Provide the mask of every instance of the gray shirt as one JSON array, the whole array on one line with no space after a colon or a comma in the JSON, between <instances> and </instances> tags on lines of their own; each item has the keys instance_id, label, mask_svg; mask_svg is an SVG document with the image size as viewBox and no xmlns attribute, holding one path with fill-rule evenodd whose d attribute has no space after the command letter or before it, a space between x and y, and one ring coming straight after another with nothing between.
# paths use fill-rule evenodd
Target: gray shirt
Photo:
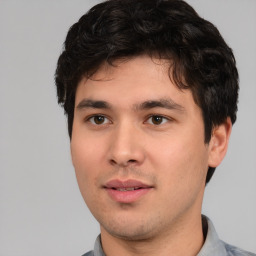
<instances>
[{"instance_id":1,"label":"gray shirt","mask_svg":"<svg viewBox=\"0 0 256 256\"><path fill-rule=\"evenodd\" d=\"M212 222L206 217L202 215L204 233L206 238L203 246L197 256L256 256L256 254L245 251L233 246L228 244L224 242L219 239ZM105 256L101 245L100 234L95 241L94 250L86 253L82 256Z\"/></svg>"}]
</instances>

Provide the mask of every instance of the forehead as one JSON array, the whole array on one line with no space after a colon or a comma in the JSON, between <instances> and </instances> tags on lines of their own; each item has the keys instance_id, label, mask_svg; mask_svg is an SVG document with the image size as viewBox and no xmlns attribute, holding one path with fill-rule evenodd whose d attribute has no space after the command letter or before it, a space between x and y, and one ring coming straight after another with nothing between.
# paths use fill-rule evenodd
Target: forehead
<instances>
[{"instance_id":1,"label":"forehead","mask_svg":"<svg viewBox=\"0 0 256 256\"><path fill-rule=\"evenodd\" d=\"M114 62L110 64L106 62L102 63L98 69L89 79L89 80L93 81L112 82L120 80L135 80L139 83L141 81L150 79L154 82L164 79L168 76L169 78L169 69L170 65L169 61L157 58L152 58L146 55L143 55L135 57L115 60ZM143 75L147 72L147 76Z\"/></svg>"},{"instance_id":2,"label":"forehead","mask_svg":"<svg viewBox=\"0 0 256 256\"><path fill-rule=\"evenodd\" d=\"M188 103L195 104L190 90L182 90L172 82L169 70L170 64L163 60L157 59L153 59L147 56L140 56L127 60L123 60L116 61L113 65L103 64L90 79L84 78L79 82L76 94L76 105L85 98L93 100L101 100L110 101L114 104L122 105L126 103L139 103L146 100L155 100L167 98L171 98L175 102L181 105Z\"/></svg>"}]
</instances>

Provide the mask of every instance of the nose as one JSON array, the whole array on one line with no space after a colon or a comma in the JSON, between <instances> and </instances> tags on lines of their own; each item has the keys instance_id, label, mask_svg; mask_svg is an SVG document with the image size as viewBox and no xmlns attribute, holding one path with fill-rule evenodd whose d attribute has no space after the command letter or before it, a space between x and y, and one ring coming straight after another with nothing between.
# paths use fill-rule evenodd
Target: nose
<instances>
[{"instance_id":1,"label":"nose","mask_svg":"<svg viewBox=\"0 0 256 256\"><path fill-rule=\"evenodd\" d=\"M133 125L125 123L127 124L122 124L115 128L111 138L109 153L109 161L111 165L115 165L121 167L127 167L130 165L137 165L137 166L142 164L145 158L145 150L143 147L143 136L141 131Z\"/></svg>"}]
</instances>

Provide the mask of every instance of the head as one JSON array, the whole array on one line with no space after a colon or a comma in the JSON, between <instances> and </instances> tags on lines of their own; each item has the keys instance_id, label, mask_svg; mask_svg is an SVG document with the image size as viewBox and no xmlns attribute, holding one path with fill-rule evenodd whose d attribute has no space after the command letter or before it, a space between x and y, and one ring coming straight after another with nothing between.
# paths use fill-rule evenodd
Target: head
<instances>
[{"instance_id":1,"label":"head","mask_svg":"<svg viewBox=\"0 0 256 256\"><path fill-rule=\"evenodd\" d=\"M200 17L188 4L180 0L109 0L94 7L70 28L64 46L64 50L59 58L56 73L56 82L59 101L63 106L68 118L68 127L71 140L71 153L80 190L89 208L100 224L102 234L130 240L147 239L179 230L184 230L180 226L194 225L192 220L200 219L202 201L205 185L210 179L216 167L225 155L232 124L236 119L238 88L238 75L232 50L228 47L215 26Z\"/></svg>"},{"instance_id":2,"label":"head","mask_svg":"<svg viewBox=\"0 0 256 256\"><path fill-rule=\"evenodd\" d=\"M195 103L201 108L204 125L204 136L206 145L210 141L213 128L221 124L229 117L234 124L236 118L238 91L238 75L232 51L225 42L215 26L197 15L193 8L183 1L179 0L110 0L97 5L82 17L70 28L65 42L63 51L59 58L56 73L56 79L58 102L62 104L67 115L69 136L72 137L72 129L74 114L75 95L79 81L84 77L89 78L104 64L114 65L117 60L128 60L138 56L146 55L152 58L163 60L169 64L167 71L171 81L181 90L191 90ZM206 183L210 180L215 169L214 167L209 167Z\"/></svg>"}]
</instances>

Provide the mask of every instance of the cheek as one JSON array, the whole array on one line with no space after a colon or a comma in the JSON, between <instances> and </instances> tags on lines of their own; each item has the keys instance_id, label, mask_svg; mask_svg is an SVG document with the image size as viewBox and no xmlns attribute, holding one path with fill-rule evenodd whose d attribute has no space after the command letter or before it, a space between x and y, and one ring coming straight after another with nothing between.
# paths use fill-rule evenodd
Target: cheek
<instances>
[{"instance_id":1,"label":"cheek","mask_svg":"<svg viewBox=\"0 0 256 256\"><path fill-rule=\"evenodd\" d=\"M85 199L90 197L90 193L93 193L93 187L95 187L96 182L96 178L100 169L99 165L96 163L100 163L99 159L99 153L100 149L97 144L90 142L90 138L86 139L81 136L73 136L71 143L71 152L72 160L76 175L77 180L81 193Z\"/></svg>"},{"instance_id":2,"label":"cheek","mask_svg":"<svg viewBox=\"0 0 256 256\"><path fill-rule=\"evenodd\" d=\"M155 168L159 170L159 166L162 170L164 180L169 179L169 182L181 182L192 183L197 182L197 179L202 179L205 173L208 168L207 163L207 149L205 145L203 140L203 136L200 137L191 135L187 134L183 136L169 136L167 135L165 139L161 140L154 144L154 147L151 147L150 159L153 164ZM161 175L160 171L158 175Z\"/></svg>"},{"instance_id":3,"label":"cheek","mask_svg":"<svg viewBox=\"0 0 256 256\"><path fill-rule=\"evenodd\" d=\"M165 143L164 147L159 145L154 147L155 157L153 157L155 173L157 173L158 182L158 188L165 206L167 213L171 209L175 209L178 211L182 211L196 202L204 188L206 171L207 169L206 152L204 144L194 140L180 139L174 139L169 144ZM167 198L166 195L170 195Z\"/></svg>"},{"instance_id":4,"label":"cheek","mask_svg":"<svg viewBox=\"0 0 256 256\"><path fill-rule=\"evenodd\" d=\"M71 143L71 151L72 161L78 176L79 175L86 175L89 179L95 172L91 169L98 169L97 165L102 162L102 160L105 142L102 138L86 130L78 121L76 122L74 121L72 138Z\"/></svg>"}]
</instances>

